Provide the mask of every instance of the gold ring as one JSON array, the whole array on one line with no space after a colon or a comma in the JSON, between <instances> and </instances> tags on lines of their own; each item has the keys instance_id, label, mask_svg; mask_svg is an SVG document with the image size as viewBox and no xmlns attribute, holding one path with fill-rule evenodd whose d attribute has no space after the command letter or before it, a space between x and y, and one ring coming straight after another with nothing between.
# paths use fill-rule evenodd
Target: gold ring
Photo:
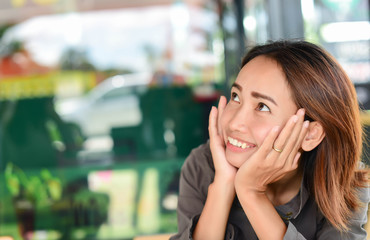
<instances>
[{"instance_id":1,"label":"gold ring","mask_svg":"<svg viewBox=\"0 0 370 240\"><path fill-rule=\"evenodd\" d=\"M279 153L280 153L284 150L278 149L273 146L272 148L274 148L272 149Z\"/></svg>"}]
</instances>

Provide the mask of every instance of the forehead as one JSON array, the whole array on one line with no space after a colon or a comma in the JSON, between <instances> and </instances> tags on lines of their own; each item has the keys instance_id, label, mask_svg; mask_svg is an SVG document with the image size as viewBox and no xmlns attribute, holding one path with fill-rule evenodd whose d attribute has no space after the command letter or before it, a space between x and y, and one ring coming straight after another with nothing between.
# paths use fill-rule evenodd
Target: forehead
<instances>
[{"instance_id":1,"label":"forehead","mask_svg":"<svg viewBox=\"0 0 370 240\"><path fill-rule=\"evenodd\" d=\"M258 56L246 64L241 70L235 82L243 88L243 94L248 94L253 91L261 93L269 96L273 98L278 102L293 102L292 93L287 81L284 73L282 69L278 63L274 60L270 58L263 56Z\"/></svg>"}]
</instances>

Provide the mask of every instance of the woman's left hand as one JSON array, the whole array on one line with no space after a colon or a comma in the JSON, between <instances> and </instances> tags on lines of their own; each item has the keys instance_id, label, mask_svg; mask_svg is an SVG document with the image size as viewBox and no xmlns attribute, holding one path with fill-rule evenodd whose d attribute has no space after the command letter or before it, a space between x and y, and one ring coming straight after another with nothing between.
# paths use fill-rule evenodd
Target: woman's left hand
<instances>
[{"instance_id":1,"label":"woman's left hand","mask_svg":"<svg viewBox=\"0 0 370 240\"><path fill-rule=\"evenodd\" d=\"M287 173L291 172L297 168L300 155L299 150L308 128L309 122L304 120L305 113L304 109L299 109L297 114L292 116L288 121L285 126L279 134L279 127L274 127L269 133L260 147L239 169L235 178L235 187L237 192L242 191L253 191L257 193L265 193L268 184L275 182L284 177Z\"/></svg>"}]
</instances>

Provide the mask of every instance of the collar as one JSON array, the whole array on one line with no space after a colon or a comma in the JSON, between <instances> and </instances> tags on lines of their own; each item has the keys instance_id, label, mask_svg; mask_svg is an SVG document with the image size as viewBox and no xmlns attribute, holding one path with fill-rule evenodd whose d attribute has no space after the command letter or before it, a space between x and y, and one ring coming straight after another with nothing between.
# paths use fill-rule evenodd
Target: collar
<instances>
[{"instance_id":1,"label":"collar","mask_svg":"<svg viewBox=\"0 0 370 240\"><path fill-rule=\"evenodd\" d=\"M278 212L281 217L285 220L288 221L293 218L294 219L299 215L306 203L309 198L309 193L304 183L304 177L303 177L301 182L301 186L299 191L297 195L287 203L283 205L275 206L275 208Z\"/></svg>"}]
</instances>

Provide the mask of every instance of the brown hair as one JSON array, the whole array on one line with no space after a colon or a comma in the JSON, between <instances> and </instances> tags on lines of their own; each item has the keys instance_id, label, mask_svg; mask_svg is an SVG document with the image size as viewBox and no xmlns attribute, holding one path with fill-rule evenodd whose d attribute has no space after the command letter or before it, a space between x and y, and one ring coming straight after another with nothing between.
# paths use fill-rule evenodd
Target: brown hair
<instances>
[{"instance_id":1,"label":"brown hair","mask_svg":"<svg viewBox=\"0 0 370 240\"><path fill-rule=\"evenodd\" d=\"M348 230L348 221L353 211L357 210L361 204L358 195L357 188L366 186L367 176L365 170L359 169L362 146L362 128L360 120L360 113L355 90L353 85L345 72L333 57L323 49L311 43L303 41L277 41L252 48L244 58L242 62L242 67L255 57L262 55L275 60L281 67L286 76L287 81L292 93L294 101L299 108L305 108L308 119L321 123L325 132L325 136L321 143L312 151L303 153L300 165L304 172L305 184L314 197L320 210L329 222L340 231Z\"/></svg>"}]
</instances>

